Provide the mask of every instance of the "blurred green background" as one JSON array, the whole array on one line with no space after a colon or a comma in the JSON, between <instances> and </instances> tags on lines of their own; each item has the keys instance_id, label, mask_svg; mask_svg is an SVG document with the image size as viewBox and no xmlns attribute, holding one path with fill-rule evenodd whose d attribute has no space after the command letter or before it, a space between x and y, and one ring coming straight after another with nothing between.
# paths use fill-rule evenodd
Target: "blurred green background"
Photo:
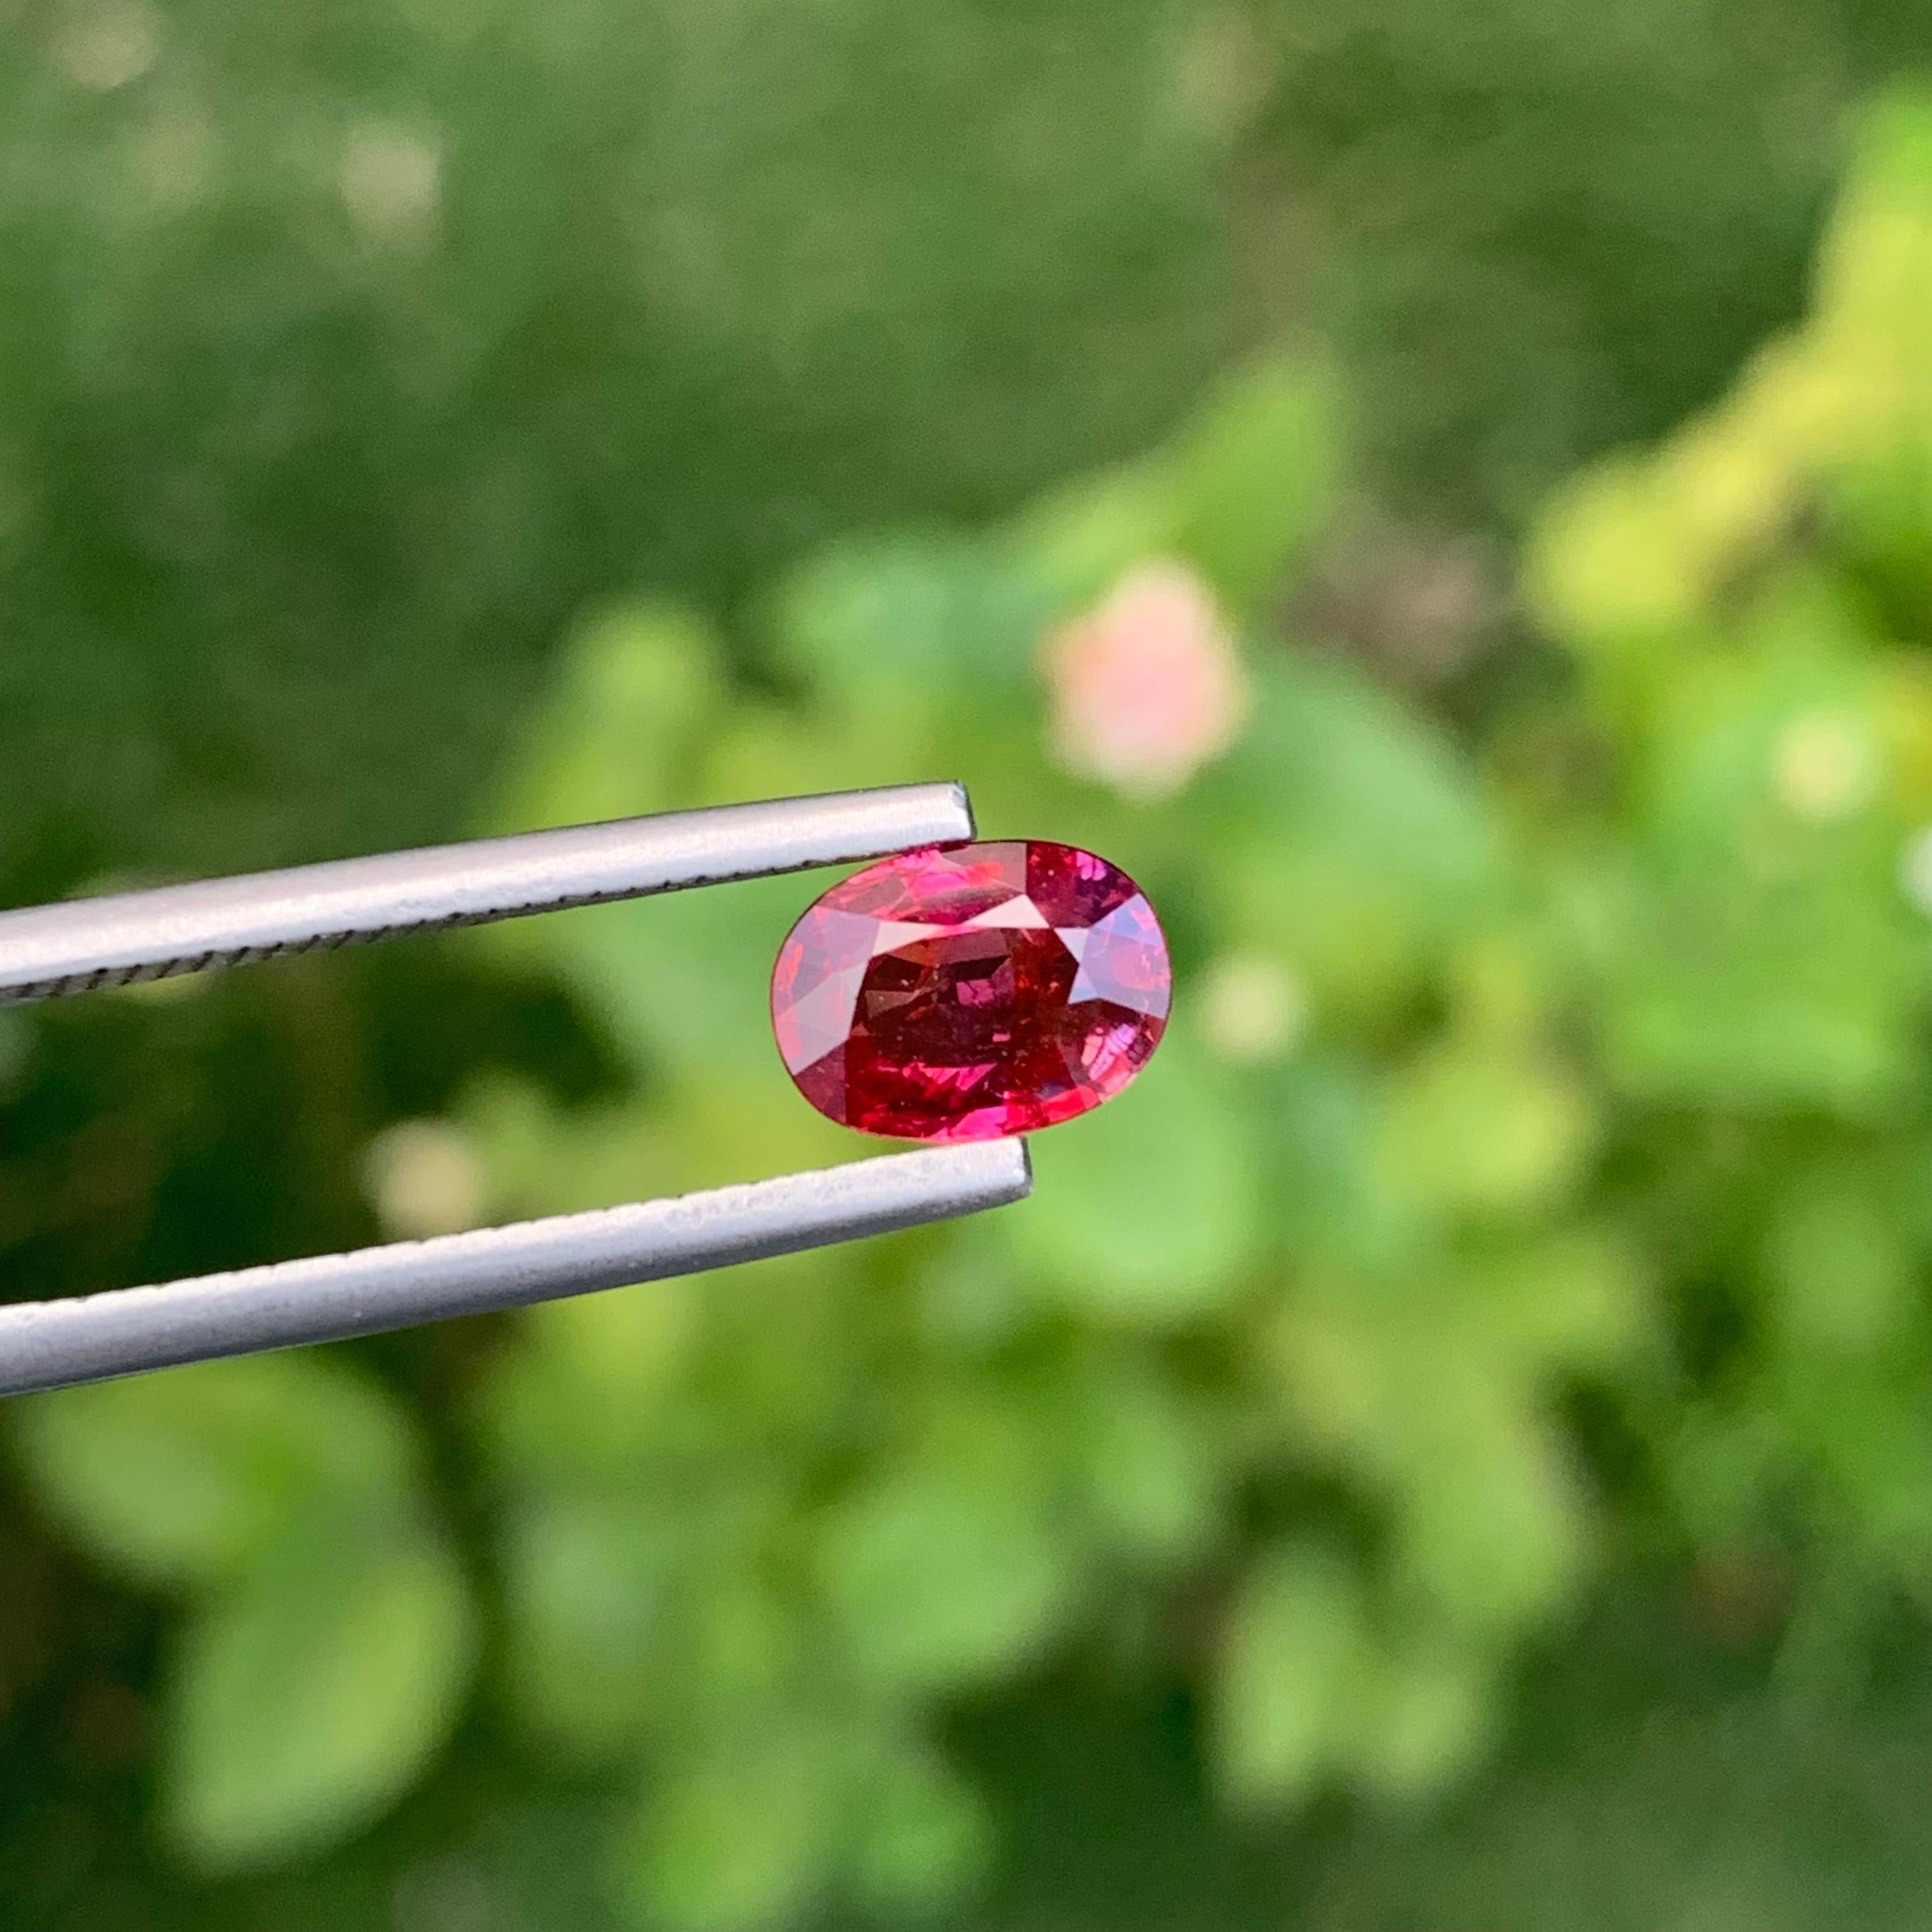
<instances>
[{"instance_id":1,"label":"blurred green background","mask_svg":"<svg viewBox=\"0 0 1932 1932\"><path fill-rule=\"evenodd\" d=\"M970 781L988 831L1088 843L1142 879L1168 921L1181 981L1175 1029L1132 1096L1039 1142L1036 1200L984 1222L679 1285L9 1405L0 1424L0 1924L16 1932L761 1932L831 1925L992 1932L1867 1932L1932 1920L1932 106L1924 1L1239 0L0 0L0 903L692 803L942 776ZM859 1152L790 1094L765 1030L765 963L812 886L795 879L0 1014L0 1291L38 1298L746 1177ZM1151 664L1171 699L1150 722L1118 701Z\"/></svg>"}]
</instances>

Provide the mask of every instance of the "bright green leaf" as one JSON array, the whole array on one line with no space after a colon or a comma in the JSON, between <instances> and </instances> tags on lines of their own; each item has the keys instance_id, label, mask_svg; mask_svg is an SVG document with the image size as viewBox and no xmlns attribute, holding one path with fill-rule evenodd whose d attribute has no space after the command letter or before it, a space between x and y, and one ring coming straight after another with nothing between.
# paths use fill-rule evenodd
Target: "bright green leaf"
<instances>
[{"instance_id":1,"label":"bright green leaf","mask_svg":"<svg viewBox=\"0 0 1932 1932\"><path fill-rule=\"evenodd\" d=\"M859 1843L855 1862L855 1890L873 1907L901 1915L944 1904L988 1863L993 1850L992 1823L976 1793L929 1754L903 1749L894 1750L867 1780L860 1798Z\"/></svg>"},{"instance_id":2,"label":"bright green leaf","mask_svg":"<svg viewBox=\"0 0 1932 1932\"><path fill-rule=\"evenodd\" d=\"M1084 1377L1067 1376L1070 1386L1059 1400L1075 1435L1075 1448L1089 1502L1109 1536L1135 1557L1170 1562L1189 1556L1210 1540L1218 1526L1218 1448L1207 1415L1189 1405L1168 1382L1136 1363L1100 1362Z\"/></svg>"},{"instance_id":3,"label":"bright green leaf","mask_svg":"<svg viewBox=\"0 0 1932 1932\"><path fill-rule=\"evenodd\" d=\"M790 926L822 888L782 876L582 910L557 922L563 929L546 941L549 957L588 1008L641 1066L710 1075L721 1070L782 1076L770 1043L768 964Z\"/></svg>"},{"instance_id":4,"label":"bright green leaf","mask_svg":"<svg viewBox=\"0 0 1932 1932\"><path fill-rule=\"evenodd\" d=\"M1190 1035L1172 1030L1138 1086L1114 1103L1036 1142L1034 1154L1040 1178L1036 1201L1011 1215L1007 1231L1022 1262L1064 1305L1127 1321L1162 1322L1192 1318L1220 1304L1238 1288L1262 1248L1262 1211L1258 1166L1250 1120Z\"/></svg>"},{"instance_id":5,"label":"bright green leaf","mask_svg":"<svg viewBox=\"0 0 1932 1932\"><path fill-rule=\"evenodd\" d=\"M45 1507L100 1561L139 1579L177 1586L203 1585L230 1573L274 1540L289 1522L309 1516L362 1523L406 1514L412 1507L418 1456L411 1427L400 1409L376 1387L326 1358L308 1353L255 1356L65 1391L16 1405L10 1415L28 1478Z\"/></svg>"},{"instance_id":6,"label":"bright green leaf","mask_svg":"<svg viewBox=\"0 0 1932 1932\"><path fill-rule=\"evenodd\" d=\"M1483 1657L1442 1642L1412 1641L1393 1644L1378 1661L1357 1714L1349 1747L1349 1759L1360 1774L1383 1795L1400 1799L1431 1796L1465 1768L1488 1735L1494 1694Z\"/></svg>"},{"instance_id":7,"label":"bright green leaf","mask_svg":"<svg viewBox=\"0 0 1932 1932\"><path fill-rule=\"evenodd\" d=\"M839 1744L810 1725L800 1729L778 1711L752 1733L731 1737L725 1748L692 1740L656 1790L620 1851L619 1879L632 1922L676 1932L757 1932L787 1921L822 1882L832 1858L846 1768Z\"/></svg>"},{"instance_id":8,"label":"bright green leaf","mask_svg":"<svg viewBox=\"0 0 1932 1932\"><path fill-rule=\"evenodd\" d=\"M596 821L666 809L681 802L707 728L722 705L724 692L716 645L699 621L678 610L640 606L615 610L592 621L572 644L553 691L512 762L492 819L504 832Z\"/></svg>"},{"instance_id":9,"label":"bright green leaf","mask_svg":"<svg viewBox=\"0 0 1932 1932\"><path fill-rule=\"evenodd\" d=\"M448 1549L421 1536L398 1538L310 1538L280 1546L198 1612L188 1629L164 1693L162 1788L170 1834L198 1870L218 1874L270 1866L320 1849L379 1816L418 1775L454 1724L473 1662L476 1630L466 1582Z\"/></svg>"},{"instance_id":10,"label":"bright green leaf","mask_svg":"<svg viewBox=\"0 0 1932 1932\"><path fill-rule=\"evenodd\" d=\"M843 712L870 716L887 687L904 687L940 710L970 693L982 704L994 692L1022 688L1030 674L1034 644L1046 612L1043 600L993 548L981 539L934 535L846 542L795 572L776 600L773 627L780 665Z\"/></svg>"},{"instance_id":11,"label":"bright green leaf","mask_svg":"<svg viewBox=\"0 0 1932 1932\"><path fill-rule=\"evenodd\" d=\"M1236 1600L1222 1646L1215 1694L1216 1756L1221 1778L1231 1796L1243 1804L1274 1804L1303 1796L1319 1778L1348 1729L1363 1685L1368 1645L1358 1584L1346 1568L1328 1551L1301 1546L1279 1552L1263 1562L1246 1580Z\"/></svg>"},{"instance_id":12,"label":"bright green leaf","mask_svg":"<svg viewBox=\"0 0 1932 1932\"><path fill-rule=\"evenodd\" d=\"M1822 1356L1902 1350L1919 1310L1918 1260L1895 1201L1888 1197L1884 1175L1863 1163L1847 1160L1822 1163L1790 1174L1772 1207L1765 1234L1765 1262L1772 1292L1772 1311L1781 1336L1798 1361L1809 1363Z\"/></svg>"},{"instance_id":13,"label":"bright green leaf","mask_svg":"<svg viewBox=\"0 0 1932 1932\"><path fill-rule=\"evenodd\" d=\"M982 1455L962 1444L956 1454L935 1449L860 1487L829 1513L816 1548L817 1566L825 1598L856 1667L884 1684L908 1689L947 1691L965 1688L1035 1653L1048 1637L1076 1582L1076 1559L1012 1450Z\"/></svg>"},{"instance_id":14,"label":"bright green leaf","mask_svg":"<svg viewBox=\"0 0 1932 1932\"><path fill-rule=\"evenodd\" d=\"M1544 1058L1470 1041L1423 1057L1400 1070L1388 1095L1378 1151L1391 1185L1438 1212L1482 1215L1528 1211L1559 1200L1580 1178L1596 1130L1589 1096L1568 1071Z\"/></svg>"},{"instance_id":15,"label":"bright green leaf","mask_svg":"<svg viewBox=\"0 0 1932 1932\"><path fill-rule=\"evenodd\" d=\"M1841 879L1798 889L1718 877L1664 898L1630 901L1616 957L1608 963L1598 1011L1604 1055L1618 1084L1632 1094L1698 1106L1751 1109L1814 1106L1852 1119L1868 1118L1903 1089L1913 1064L1922 970L1916 946L1896 908Z\"/></svg>"},{"instance_id":16,"label":"bright green leaf","mask_svg":"<svg viewBox=\"0 0 1932 1932\"><path fill-rule=\"evenodd\" d=\"M1078 480L1052 493L1022 514L1011 528L1010 540L1018 564L1057 613L1064 613L1096 601L1135 564L1173 552L1180 540L1180 519L1172 476L1159 461L1148 461Z\"/></svg>"},{"instance_id":17,"label":"bright green leaf","mask_svg":"<svg viewBox=\"0 0 1932 1932\"><path fill-rule=\"evenodd\" d=\"M1409 1001L1450 941L1468 933L1497 902L1508 877L1502 830L1472 772L1444 739L1352 668L1279 652L1257 664L1258 708L1251 730L1230 758L1216 793L1226 816L1196 864L1203 873L1224 944L1280 958L1306 982L1312 1004L1320 1012L1378 1019Z\"/></svg>"},{"instance_id":18,"label":"bright green leaf","mask_svg":"<svg viewBox=\"0 0 1932 1932\"><path fill-rule=\"evenodd\" d=\"M1228 381L1173 446L1169 458L1180 550L1202 567L1236 605L1250 609L1280 586L1288 567L1308 546L1336 496L1339 464L1337 402L1334 385L1324 373L1309 365L1282 362L1262 365Z\"/></svg>"},{"instance_id":19,"label":"bright green leaf","mask_svg":"<svg viewBox=\"0 0 1932 1932\"><path fill-rule=\"evenodd\" d=\"M1454 1377L1458 1386L1438 1389L1430 1410L1419 1417L1401 1508L1400 1567L1404 1576L1445 1619L1472 1633L1517 1629L1544 1615L1567 1596L1579 1576L1588 1546L1581 1497L1554 1432L1532 1408L1532 1392L1522 1390L1516 1406L1505 1384L1483 1388L1466 1367L1437 1364L1438 1378Z\"/></svg>"}]
</instances>

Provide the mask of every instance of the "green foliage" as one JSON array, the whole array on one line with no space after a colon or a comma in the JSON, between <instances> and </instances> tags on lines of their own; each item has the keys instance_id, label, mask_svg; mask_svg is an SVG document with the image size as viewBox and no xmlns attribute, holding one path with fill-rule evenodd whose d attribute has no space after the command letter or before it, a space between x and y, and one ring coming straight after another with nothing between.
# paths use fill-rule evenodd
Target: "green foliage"
<instances>
[{"instance_id":1,"label":"green foliage","mask_svg":"<svg viewBox=\"0 0 1932 1932\"><path fill-rule=\"evenodd\" d=\"M1216 365L1233 299L1219 181L1230 116L1180 82L1191 41L1167 0L953 0L936 13L880 0L799 9L780 0L606 0L533 10L508 0L350 0L284 28L244 0L140 0L9 14L0 70L0 875L52 896L104 867L215 870L447 836L542 680L544 652L573 613L644 582L725 602L832 532L886 516L977 514L1152 434Z\"/></svg>"},{"instance_id":2,"label":"green foliage","mask_svg":"<svg viewBox=\"0 0 1932 1932\"><path fill-rule=\"evenodd\" d=\"M1624 1134L1654 1199L1646 1212L1656 1252L1682 1283L1719 1284L1737 1322L1675 1444L1652 1390L1643 1398L1690 1534L1706 1546L1793 1539L1832 1584L1831 1617L1856 1629L1889 1588L1913 1593L1928 1496L1914 1411L1924 1400L1926 1344L1916 1288L1929 1252L1915 1187L1924 1154L1928 699L1916 657L1926 643L1925 552L1911 544L1908 478L1924 463L1932 380L1918 292L1932 276L1931 105L1900 97L1872 119L1861 163L1825 242L1810 317L1756 359L1732 395L1654 452L1586 478L1552 508L1532 556L1532 593L1579 662L1586 712L1607 756L1624 850L1607 855L1574 931L1605 1078L1646 1130ZM1818 1646L1793 1634L1793 1672Z\"/></svg>"},{"instance_id":3,"label":"green foliage","mask_svg":"<svg viewBox=\"0 0 1932 1932\"><path fill-rule=\"evenodd\" d=\"M1490 1660L1583 1574L1576 1497L1561 1468L1548 1401L1556 1377L1617 1360L1636 1324L1626 1269L1607 1242L1565 1233L1600 1132L1597 1101L1560 1046L1506 822L1462 754L1341 662L1253 650L1248 731L1170 803L1136 806L1055 772L1042 739L1046 636L1152 558L1198 568L1232 617L1280 594L1336 490L1327 379L1286 360L1251 370L1132 470L1064 488L1001 532L855 542L796 572L764 608L777 697L734 700L711 725L654 722L691 798L958 772L992 831L1044 825L1122 856L1167 910L1188 986L1232 956L1312 1011L1317 1039L1246 1041L1190 1007L1132 1099L1041 1142L1036 1201L994 1221L806 1264L536 1313L482 1390L478 1419L512 1504L502 1544L517 1705L544 1736L606 1764L636 1758L646 1795L613 1868L640 1916L694 1928L762 1924L817 1896L872 1896L886 1870L943 1890L979 1839L950 1798L908 1796L886 1851L861 1780L839 1770L927 1734L944 1699L1006 1679L1083 1635L1144 1631L1147 1611L1212 1555L1252 1571L1226 1640L1220 1703L1230 1789L1278 1802L1336 1774L1408 1791L1447 1775L1483 1734ZM758 959L805 892L782 890L518 936L519 956L559 976L635 1059L637 1096L578 1120L498 1089L464 1109L507 1205L579 1204L586 1166L616 1148L655 1184L694 1184L818 1158L837 1142L774 1091L758 1040L760 980L719 986L720 962ZM543 788L562 744L578 787L636 783L625 744L584 708L583 691L631 687L676 634L680 661L704 648L692 627L604 622L585 634L506 790L539 819L564 810ZM1295 1454L1351 1474L1386 1520L1387 1556L1372 1565L1272 1558L1227 1543L1237 1495Z\"/></svg>"},{"instance_id":4,"label":"green foliage","mask_svg":"<svg viewBox=\"0 0 1932 1932\"><path fill-rule=\"evenodd\" d=\"M1432 520L1498 516L1517 528L1533 520L1544 492L1604 451L1653 439L1723 391L1752 346L1798 313L1804 266L1844 164L1858 106L1876 85L1922 68L1928 16L1920 0L1844 8L1796 0L1630 0L1615 8L1562 0L1252 0L1258 40L1244 62L1258 92L1259 164L1244 180L1258 233L1315 232L1310 304L1346 354L1365 460L1382 484Z\"/></svg>"},{"instance_id":5,"label":"green foliage","mask_svg":"<svg viewBox=\"0 0 1932 1932\"><path fill-rule=\"evenodd\" d=\"M1283 655L1258 666L1255 728L1229 761L1228 797L1211 821L1212 841L1198 858L1229 944L1257 948L1290 968L1316 1003L1362 1026L1400 1011L1460 933L1466 933L1502 886L1498 836L1484 800L1454 751L1349 668Z\"/></svg>"},{"instance_id":6,"label":"green foliage","mask_svg":"<svg viewBox=\"0 0 1932 1932\"><path fill-rule=\"evenodd\" d=\"M692 746L720 720L727 690L700 628L678 612L626 609L585 626L575 650L557 671L562 695L551 734L526 746L524 758L525 795L506 797L501 816L506 829L530 826L542 812L562 812L571 823L592 823L667 808L666 802L688 792ZM576 722L569 730L558 728L565 717Z\"/></svg>"},{"instance_id":7,"label":"green foliage","mask_svg":"<svg viewBox=\"0 0 1932 1932\"><path fill-rule=\"evenodd\" d=\"M1173 548L1197 564L1237 609L1250 609L1274 593L1317 536L1329 512L1338 468L1336 406L1330 385L1294 364L1273 362L1228 384L1175 441L1168 462L1174 518Z\"/></svg>"},{"instance_id":8,"label":"green foliage","mask_svg":"<svg viewBox=\"0 0 1932 1932\"><path fill-rule=\"evenodd\" d=\"M1260 1243L1264 1210L1253 1150L1258 1124L1195 1039L1183 1029L1164 1042L1160 1106L1112 1109L1096 1116L1085 1132L1048 1139L1035 1150L1038 1189L1050 1209L1022 1210L1014 1238L1022 1259L1051 1300L1096 1318L1130 1322L1188 1320L1234 1294Z\"/></svg>"},{"instance_id":9,"label":"green foliage","mask_svg":"<svg viewBox=\"0 0 1932 1932\"><path fill-rule=\"evenodd\" d=\"M1459 737L1335 652L1274 635L1342 490L1332 377L1293 356L1250 368L1159 446L986 528L852 538L789 570L732 635L656 601L586 620L500 775L484 823L504 826L943 773L968 779L988 832L1062 836L1106 850L1144 882L1170 927L1180 982L1172 1040L1120 1104L1042 1138L1036 1198L984 1222L529 1311L464 1370L454 1424L477 1450L505 1636L494 1694L518 1732L608 1798L593 1834L612 1924L666 1932L750 1932L818 1912L926 1910L961 1894L993 1851L987 1808L951 1750L952 1712L1067 1657L1158 1659L1200 1690L1216 1786L1232 1807L1280 1812L1336 1785L1401 1804L1427 1798L1480 1756L1514 1665L1632 1545L1790 1580L1781 1681L1802 1696L1902 1602L1924 1608L1931 1536L1931 1115L1922 1094L1931 995L1932 572L1922 543L1932 458L1932 108L1904 101L1881 117L1823 251L1812 315L1702 417L1576 480L1550 504L1525 560L1526 599L1568 673L1544 700ZM185 1636L166 1683L164 1815L209 1868L291 1856L380 1810L446 1734L470 1666L472 1616L394 1401L305 1358L49 1400L24 1409L14 1436L41 1504L104 1564L183 1597ZM765 1036L763 962L812 887L787 880L530 924L465 956L560 994L610 1062L595 1093L574 1102L501 1069L450 1102L503 1214L554 1211L832 1160L847 1142L788 1094ZM1182 782L1109 790L1062 764L1066 668L1050 644L1148 564L1192 574L1216 622L1176 650L1236 652L1246 688L1234 742L1199 746Z\"/></svg>"},{"instance_id":10,"label":"green foliage","mask_svg":"<svg viewBox=\"0 0 1932 1932\"><path fill-rule=\"evenodd\" d=\"M186 1627L164 1681L161 1742L164 1825L182 1854L198 1868L219 1873L279 1862L326 1844L376 1816L418 1776L454 1724L475 1658L474 1615L467 1582L446 1540L428 1521L414 1430L394 1402L368 1383L311 1356L272 1354L34 1398L16 1417L15 1439L30 1482L63 1528L109 1567L178 1588L188 1599Z\"/></svg>"},{"instance_id":11,"label":"green foliage","mask_svg":"<svg viewBox=\"0 0 1932 1932\"><path fill-rule=\"evenodd\" d=\"M1070 1553L1060 1541L1037 1471L1013 1438L1011 1418L996 1414L962 1419L917 1444L902 1467L842 1499L822 1528L818 1568L827 1613L865 1676L890 1688L961 1689L1028 1658L1042 1631L1055 1623L1067 1594Z\"/></svg>"},{"instance_id":12,"label":"green foliage","mask_svg":"<svg viewBox=\"0 0 1932 1932\"><path fill-rule=\"evenodd\" d=\"M1854 1621L1907 1581L1932 1532L1932 1470L1918 1444L1928 1352L1911 1285L1932 1252L1932 1216L1908 1204L1928 1138L1913 1090L1931 992L1911 839L1932 811L1932 708L1912 665L1909 466L1932 379L1898 290L1932 260L1932 195L1904 120L1880 140L1827 250L1818 321L1756 363L1737 394L1650 456L1622 458L1558 500L1532 548L1531 593L1578 669L1571 708L1516 728L1588 746L1598 783L1564 794L1498 777L1340 658L1252 644L1243 738L1160 803L1117 798L1054 771L1048 635L1150 559L1198 568L1235 622L1280 597L1336 488L1326 381L1286 363L1251 372L1164 447L1023 513L1004 532L855 542L796 573L766 610L777 696L742 700L689 751L692 799L761 770L841 782L958 772L993 830L1048 829L1108 850L1144 878L1174 929L1183 1017L1142 1086L1118 1106L1042 1139L1036 1199L999 1220L817 1264L777 1284L729 1277L638 1336L639 1382L561 1346L584 1313L538 1312L482 1397L505 1481L530 1498L502 1554L531 1664L519 1679L531 1720L648 1768L640 1850L619 1861L639 1913L694 1927L748 1925L874 1882L859 1786L833 1767L922 1734L958 1690L1012 1678L1058 1647L1138 1634L1203 1570L1233 1581L1205 1660L1220 1784L1237 1804L1280 1806L1335 1781L1403 1800L1439 1786L1482 1748L1507 1661L1593 1577L1624 1500L1584 1479L1562 1398L1590 1388L1665 1476L1651 1533L1704 1553L1766 1544L1866 1582L1832 1598ZM652 1138L691 1180L812 1157L819 1132L727 1044L762 988L716 989L692 1016L662 992L760 948L784 922L778 896L604 951L546 934L541 956L658 1076L596 1124L469 1111L490 1161L520 1202L564 1203L584 1138ZM536 738L604 753L565 682ZM1720 1344L1700 1340L1677 1311L1715 1292L1734 1312ZM696 1569L682 1504L696 1484L711 1531ZM1538 770L1521 742L1498 740L1498 772ZM640 642L606 626L586 647L626 658ZM562 1446L521 1419L537 1390ZM1272 1020L1223 1008L1270 988ZM742 1836L718 1822L735 1804L761 1819Z\"/></svg>"},{"instance_id":13,"label":"green foliage","mask_svg":"<svg viewBox=\"0 0 1932 1932\"><path fill-rule=\"evenodd\" d=\"M1346 1732L1362 1712L1365 1658L1371 1640L1361 1626L1360 1590L1356 1580L1327 1552L1300 1549L1263 1559L1250 1576L1230 1618L1217 1694L1220 1754L1226 1778L1234 1793L1249 1800L1276 1801L1300 1794L1324 1768L1339 1733Z\"/></svg>"},{"instance_id":14,"label":"green foliage","mask_svg":"<svg viewBox=\"0 0 1932 1932\"><path fill-rule=\"evenodd\" d=\"M944 535L847 543L794 572L777 597L771 622L773 657L778 669L831 710L872 715L887 688L894 704L940 706L969 687L986 700L1023 689L1030 671L1042 602L990 543Z\"/></svg>"},{"instance_id":15,"label":"green foliage","mask_svg":"<svg viewBox=\"0 0 1932 1932\"><path fill-rule=\"evenodd\" d=\"M257 1560L291 1517L315 1511L350 1521L404 1508L415 1477L413 1443L402 1414L371 1387L299 1357L278 1354L256 1360L106 1384L22 1403L14 1420L16 1443L48 1508L102 1560L143 1578L192 1590L215 1587Z\"/></svg>"},{"instance_id":16,"label":"green foliage","mask_svg":"<svg viewBox=\"0 0 1932 1932\"><path fill-rule=\"evenodd\" d=\"M475 1647L466 1579L440 1541L420 1536L366 1541L352 1536L281 1547L200 1611L188 1630L169 1690L162 1770L167 1828L196 1865L216 1871L281 1861L327 1844L379 1814L412 1782L451 1729L466 1686Z\"/></svg>"}]
</instances>

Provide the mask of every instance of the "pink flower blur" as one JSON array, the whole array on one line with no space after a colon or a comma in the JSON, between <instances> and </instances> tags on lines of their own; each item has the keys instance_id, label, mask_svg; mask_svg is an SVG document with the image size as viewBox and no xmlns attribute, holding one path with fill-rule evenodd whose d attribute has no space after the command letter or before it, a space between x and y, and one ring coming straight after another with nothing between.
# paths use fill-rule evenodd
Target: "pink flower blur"
<instances>
[{"instance_id":1,"label":"pink flower blur","mask_svg":"<svg viewBox=\"0 0 1932 1932\"><path fill-rule=\"evenodd\" d=\"M1160 560L1132 569L1094 610L1050 634L1042 648L1042 667L1052 700L1053 749L1069 772L1142 798L1174 794L1234 742L1247 718L1251 694L1238 650L1208 584L1186 565Z\"/></svg>"}]
</instances>

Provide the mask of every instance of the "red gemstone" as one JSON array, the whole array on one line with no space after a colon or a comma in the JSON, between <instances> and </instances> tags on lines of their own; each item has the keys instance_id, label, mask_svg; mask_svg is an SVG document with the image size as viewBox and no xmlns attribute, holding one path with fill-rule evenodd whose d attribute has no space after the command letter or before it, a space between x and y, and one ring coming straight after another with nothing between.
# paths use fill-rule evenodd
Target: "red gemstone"
<instances>
[{"instance_id":1,"label":"red gemstone","mask_svg":"<svg viewBox=\"0 0 1932 1932\"><path fill-rule=\"evenodd\" d=\"M1148 902L1124 873L1091 854L1060 844L1031 841L908 853L871 867L831 889L808 910L784 944L774 974L772 1009L780 1051L801 1093L830 1119L870 1132L928 1141L973 1141L1028 1132L1084 1114L1126 1087L1147 1062L1166 1028L1172 983L1165 939Z\"/></svg>"}]
</instances>

